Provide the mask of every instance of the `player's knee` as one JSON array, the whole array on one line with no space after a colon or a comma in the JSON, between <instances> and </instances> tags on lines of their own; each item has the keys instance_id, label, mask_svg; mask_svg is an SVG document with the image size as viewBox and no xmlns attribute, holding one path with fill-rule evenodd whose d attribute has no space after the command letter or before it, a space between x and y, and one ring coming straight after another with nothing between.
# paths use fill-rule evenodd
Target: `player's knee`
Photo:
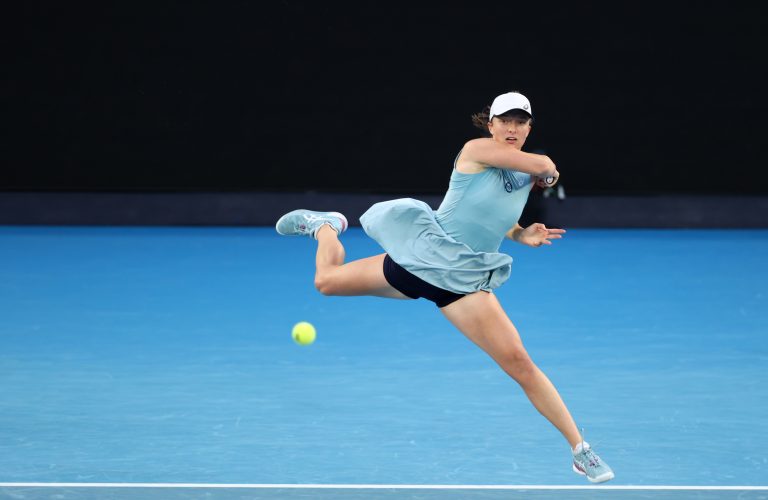
<instances>
[{"instance_id":1,"label":"player's knee","mask_svg":"<svg viewBox=\"0 0 768 500\"><path fill-rule=\"evenodd\" d=\"M526 350L521 346L516 346L505 351L501 356L500 363L505 372L518 382L524 384L534 374L536 367Z\"/></svg>"},{"instance_id":2,"label":"player's knee","mask_svg":"<svg viewBox=\"0 0 768 500\"><path fill-rule=\"evenodd\" d=\"M337 290L334 281L331 277L326 274L321 274L317 273L314 280L315 288L322 294L328 296L336 295Z\"/></svg>"}]
</instances>

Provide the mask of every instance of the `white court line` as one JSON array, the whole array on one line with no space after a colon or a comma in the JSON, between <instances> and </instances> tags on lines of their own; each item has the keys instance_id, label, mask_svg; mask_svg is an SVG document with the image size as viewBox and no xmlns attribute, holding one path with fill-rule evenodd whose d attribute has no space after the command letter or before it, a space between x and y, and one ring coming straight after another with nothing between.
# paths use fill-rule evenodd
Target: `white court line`
<instances>
[{"instance_id":1,"label":"white court line","mask_svg":"<svg viewBox=\"0 0 768 500\"><path fill-rule=\"evenodd\" d=\"M692 486L656 485L540 485L441 485L373 484L242 484L204 483L51 483L29 482L5 482L0 484L0 488L18 487L23 488L31 487L38 488L164 488L253 489L346 489L373 490L382 489L405 490L592 490L673 491L768 491L768 486Z\"/></svg>"}]
</instances>

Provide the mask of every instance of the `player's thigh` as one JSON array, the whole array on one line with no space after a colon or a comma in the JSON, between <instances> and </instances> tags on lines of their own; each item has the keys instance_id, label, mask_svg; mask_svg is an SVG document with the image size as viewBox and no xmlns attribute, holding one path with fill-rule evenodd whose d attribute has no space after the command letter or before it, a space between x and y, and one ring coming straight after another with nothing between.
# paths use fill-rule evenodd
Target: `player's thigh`
<instances>
[{"instance_id":1,"label":"player's thigh","mask_svg":"<svg viewBox=\"0 0 768 500\"><path fill-rule=\"evenodd\" d=\"M371 295L392 298L404 299L408 298L388 283L384 275L383 266L385 254L378 255L349 262L332 270L329 277L331 295Z\"/></svg>"},{"instance_id":2,"label":"player's thigh","mask_svg":"<svg viewBox=\"0 0 768 500\"><path fill-rule=\"evenodd\" d=\"M469 339L497 360L502 357L521 355L525 353L519 333L503 309L496 296L492 293L480 291L468 295L440 309L447 319Z\"/></svg>"}]
</instances>

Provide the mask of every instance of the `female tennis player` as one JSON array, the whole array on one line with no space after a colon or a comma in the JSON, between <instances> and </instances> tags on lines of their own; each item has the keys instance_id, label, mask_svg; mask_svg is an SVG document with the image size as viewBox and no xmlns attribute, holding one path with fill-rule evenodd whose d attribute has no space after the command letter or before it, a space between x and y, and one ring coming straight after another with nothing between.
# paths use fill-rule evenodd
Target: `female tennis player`
<instances>
[{"instance_id":1,"label":"female tennis player","mask_svg":"<svg viewBox=\"0 0 768 500\"><path fill-rule=\"evenodd\" d=\"M574 471L597 483L612 479L614 474L583 439L569 411L552 383L530 358L515 327L492 292L510 276L512 258L498 251L505 236L519 243L534 247L553 244L551 240L560 239L565 231L535 223L523 229L518 222L533 184L543 187L554 185L560 177L555 165L548 156L523 152L522 148L531 130L533 118L529 100L517 91L496 96L491 106L473 116L473 122L491 136L468 141L457 156L444 200L436 212L423 202L412 199L398 199L375 204L361 216L360 221L366 233L380 244L386 253L344 264L345 251L338 237L349 225L342 213L295 210L277 220L276 229L280 235L307 235L317 240L315 286L322 294L341 296L371 295L399 299L425 298L433 302L453 325L494 359L521 387L537 410L561 432L571 447Z\"/></svg>"}]
</instances>

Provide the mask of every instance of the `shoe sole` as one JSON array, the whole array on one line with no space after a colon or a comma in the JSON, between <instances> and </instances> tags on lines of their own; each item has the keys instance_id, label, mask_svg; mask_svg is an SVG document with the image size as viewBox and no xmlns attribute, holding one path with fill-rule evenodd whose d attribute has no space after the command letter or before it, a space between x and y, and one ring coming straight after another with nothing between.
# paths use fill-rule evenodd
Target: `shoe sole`
<instances>
[{"instance_id":1,"label":"shoe sole","mask_svg":"<svg viewBox=\"0 0 768 500\"><path fill-rule=\"evenodd\" d=\"M603 474L603 475L592 478L586 475L586 473L580 469L574 464L572 467L573 471L580 475L584 476L592 483L600 483L608 481L614 478L615 474L611 471Z\"/></svg>"},{"instance_id":2,"label":"shoe sole","mask_svg":"<svg viewBox=\"0 0 768 500\"><path fill-rule=\"evenodd\" d=\"M342 228L341 232L345 232L348 227L348 222L345 216L338 212L328 212L329 215L337 216L342 222ZM292 213L297 210L294 210L284 215L276 222L275 227L277 233L281 235L288 235L285 233L281 233L278 227L283 220L285 218ZM305 209L296 209L298 210L307 210Z\"/></svg>"}]
</instances>

